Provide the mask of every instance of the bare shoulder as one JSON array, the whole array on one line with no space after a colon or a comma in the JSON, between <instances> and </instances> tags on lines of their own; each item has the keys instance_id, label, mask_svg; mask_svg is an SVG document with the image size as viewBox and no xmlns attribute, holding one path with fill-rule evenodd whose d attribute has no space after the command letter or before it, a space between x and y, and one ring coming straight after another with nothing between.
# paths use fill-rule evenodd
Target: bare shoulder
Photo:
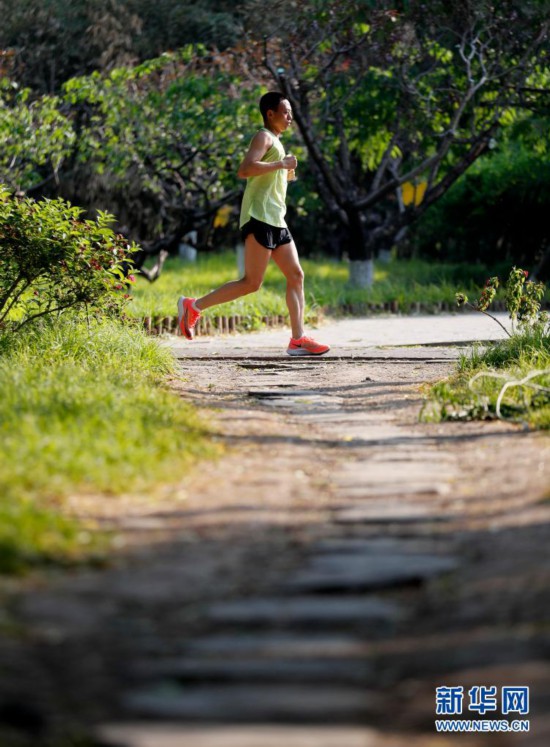
<instances>
[{"instance_id":1,"label":"bare shoulder","mask_svg":"<svg viewBox=\"0 0 550 747\"><path fill-rule=\"evenodd\" d=\"M254 139L258 138L258 142L264 142L272 146L275 136L265 128L263 128L258 130L254 136Z\"/></svg>"},{"instance_id":2,"label":"bare shoulder","mask_svg":"<svg viewBox=\"0 0 550 747\"><path fill-rule=\"evenodd\" d=\"M258 150L263 150L265 154L273 144L274 136L265 129L262 129L257 131L255 135L254 135L250 144L251 149Z\"/></svg>"},{"instance_id":3,"label":"bare shoulder","mask_svg":"<svg viewBox=\"0 0 550 747\"><path fill-rule=\"evenodd\" d=\"M245 178L255 175L256 172L251 173L251 167L262 160L273 144L274 135L265 130L258 130L251 141L247 152L237 172L240 177Z\"/></svg>"}]
</instances>

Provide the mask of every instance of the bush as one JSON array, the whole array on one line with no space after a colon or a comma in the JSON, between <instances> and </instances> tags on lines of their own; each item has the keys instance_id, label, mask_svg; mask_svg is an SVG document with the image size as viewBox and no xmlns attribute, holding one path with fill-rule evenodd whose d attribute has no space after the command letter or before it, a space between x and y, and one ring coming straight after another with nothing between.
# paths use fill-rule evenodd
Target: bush
<instances>
[{"instance_id":1,"label":"bush","mask_svg":"<svg viewBox=\"0 0 550 747\"><path fill-rule=\"evenodd\" d=\"M511 322L511 332L500 321L487 311L496 295L501 282L497 276L488 278L478 300L473 304L469 302L468 296L463 293L454 294L459 306L467 306L492 318L499 324L509 337L513 337L518 331L523 332L540 327L545 333L548 323L548 314L542 311L541 305L546 293L546 286L540 282L527 282L529 273L524 269L513 267L505 284L505 303Z\"/></svg>"},{"instance_id":2,"label":"bush","mask_svg":"<svg viewBox=\"0 0 550 747\"><path fill-rule=\"evenodd\" d=\"M506 306L511 320L511 332L487 311L495 297L499 284L498 277L489 278L479 298L474 304L470 304L466 295L462 293L456 294L459 305L465 304L491 317L504 329L508 338L484 349L476 345L469 356L462 356L457 373L449 379L437 383L431 390L431 398L424 408L423 417L429 420L466 420L500 418L542 429L550 429L550 342L548 313L541 310L541 302L545 293L545 284L527 282L527 271L513 267L505 285Z\"/></svg>"},{"instance_id":3,"label":"bush","mask_svg":"<svg viewBox=\"0 0 550 747\"><path fill-rule=\"evenodd\" d=\"M508 266L514 262L532 268L548 247L548 235L546 207L550 198L550 156L518 142L504 142L489 156L482 158L461 177L445 196L428 210L411 232L411 243L420 256L432 257L451 262L482 262L491 265L504 260ZM547 128L540 137L541 143L546 137Z\"/></svg>"},{"instance_id":4,"label":"bush","mask_svg":"<svg viewBox=\"0 0 550 747\"><path fill-rule=\"evenodd\" d=\"M5 187L0 186L0 327L16 332L33 320L70 308L101 312L120 311L128 296L122 292L125 283L122 267L136 248L108 227L113 218L108 213L100 213L96 221L81 219L82 210L60 199L37 202L29 198L12 197Z\"/></svg>"}]
</instances>

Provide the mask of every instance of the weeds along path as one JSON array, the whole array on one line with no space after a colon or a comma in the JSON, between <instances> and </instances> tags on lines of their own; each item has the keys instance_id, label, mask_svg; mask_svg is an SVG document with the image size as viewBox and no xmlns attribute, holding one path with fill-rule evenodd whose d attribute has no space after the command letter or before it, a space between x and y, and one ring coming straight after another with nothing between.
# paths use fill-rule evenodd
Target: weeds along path
<instances>
[{"instance_id":1,"label":"weeds along path","mask_svg":"<svg viewBox=\"0 0 550 747\"><path fill-rule=\"evenodd\" d=\"M367 747L547 744L550 735L549 602L550 563L547 437L501 423L419 424L423 386L447 374L458 349L415 347L305 360L286 359L270 350L181 359L182 380L173 385L205 412L227 452L217 463L200 464L188 477L166 476L173 487L154 500L97 502L75 499L74 507L118 532L126 543L107 570L57 578L16 597L11 610L24 634L11 653L10 685L48 726L92 724L99 744L111 747ZM531 732L526 735L437 735L434 728L436 686L531 686ZM17 657L34 676L22 676Z\"/></svg>"}]
</instances>

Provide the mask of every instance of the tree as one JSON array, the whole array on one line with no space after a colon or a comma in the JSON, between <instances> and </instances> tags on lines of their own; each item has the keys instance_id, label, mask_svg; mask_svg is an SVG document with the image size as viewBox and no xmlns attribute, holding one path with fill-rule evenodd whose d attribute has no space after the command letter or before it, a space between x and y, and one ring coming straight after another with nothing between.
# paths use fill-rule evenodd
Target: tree
<instances>
[{"instance_id":1,"label":"tree","mask_svg":"<svg viewBox=\"0 0 550 747\"><path fill-rule=\"evenodd\" d=\"M500 137L498 144L489 154L474 164L428 212L421 217L410 233L410 244L423 255L452 261L483 262L492 267L499 262L529 268L531 278L535 267L542 278L548 278L548 269L545 265L550 255L550 240L545 206L550 203L550 149L544 147L550 125L549 118L531 119L510 127L506 137ZM530 124L528 132L523 128ZM530 143L531 136L537 139Z\"/></svg>"},{"instance_id":2,"label":"tree","mask_svg":"<svg viewBox=\"0 0 550 747\"><path fill-rule=\"evenodd\" d=\"M15 3L10 0L0 0L2 23L0 30L0 48L11 49L14 55L13 77L18 83L41 93L58 93L62 83L70 77L87 74L98 68L107 70L115 66L137 62L137 56L134 46L142 28L141 20L128 6L124 0L20 0Z\"/></svg>"},{"instance_id":3,"label":"tree","mask_svg":"<svg viewBox=\"0 0 550 747\"><path fill-rule=\"evenodd\" d=\"M10 49L14 56L14 78L18 83L39 93L58 93L63 83L71 78L88 75L96 70L107 72L117 67L132 65L197 41L213 48L222 49L234 43L236 37L242 35L242 26L237 13L240 4L239 0L187 0L176 2L166 0L92 0L0 0L2 23L0 27L0 49Z\"/></svg>"},{"instance_id":4,"label":"tree","mask_svg":"<svg viewBox=\"0 0 550 747\"><path fill-rule=\"evenodd\" d=\"M20 89L16 83L7 77L0 77L0 181L7 185L15 192L27 192L43 188L47 183L58 180L61 166L72 153L75 142L75 135L71 121L61 111L62 103L57 96L43 96L33 100L29 89Z\"/></svg>"},{"instance_id":5,"label":"tree","mask_svg":"<svg viewBox=\"0 0 550 747\"><path fill-rule=\"evenodd\" d=\"M222 50L233 45L236 39L244 34L238 11L244 0L190 0L175 2L171 0L157 0L154 4L147 0L126 0L128 7L142 20L142 30L135 44L141 60L150 59L170 50L175 50L191 43L199 43L211 49Z\"/></svg>"},{"instance_id":6,"label":"tree","mask_svg":"<svg viewBox=\"0 0 550 747\"><path fill-rule=\"evenodd\" d=\"M240 196L241 186L236 175L236 166L243 149L243 139L248 131L258 93L254 84L246 85L231 71L223 54L209 52L203 48L187 47L177 53L164 55L134 68L119 68L106 75L98 74L68 81L65 87L65 99L72 109L78 136L77 160L81 167L94 171L105 184L104 198L111 204L120 196L120 210L115 210L120 222L126 225L130 234L143 240L156 236L158 249L176 244L191 229L199 229L211 220L220 207ZM82 192L78 204L90 204Z\"/></svg>"},{"instance_id":7,"label":"tree","mask_svg":"<svg viewBox=\"0 0 550 747\"><path fill-rule=\"evenodd\" d=\"M286 94L293 108L295 121L305 144L320 195L329 212L347 234L353 280L364 286L371 283L372 258L382 249L388 249L400 241L414 221L446 193L453 183L494 144L499 131L519 108L533 108L548 92L541 86L548 64L548 1L540 0L526 3L509 0L497 3L470 0L419 2L347 2L310 0L300 4L286 0L270 4L270 18L277 19L263 38L250 29L250 67L262 60L274 83ZM264 8L264 2L251 2L252 9Z\"/></svg>"}]
</instances>

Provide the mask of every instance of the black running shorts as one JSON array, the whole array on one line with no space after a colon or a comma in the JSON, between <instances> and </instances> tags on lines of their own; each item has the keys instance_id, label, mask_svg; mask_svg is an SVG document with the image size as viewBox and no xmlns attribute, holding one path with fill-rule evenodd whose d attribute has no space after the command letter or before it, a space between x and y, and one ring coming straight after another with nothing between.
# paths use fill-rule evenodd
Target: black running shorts
<instances>
[{"instance_id":1,"label":"black running shorts","mask_svg":"<svg viewBox=\"0 0 550 747\"><path fill-rule=\"evenodd\" d=\"M282 245L290 243L293 240L290 231L286 228L276 227L258 220L252 217L241 229L243 243L251 232L257 241L268 250L273 250Z\"/></svg>"}]
</instances>

